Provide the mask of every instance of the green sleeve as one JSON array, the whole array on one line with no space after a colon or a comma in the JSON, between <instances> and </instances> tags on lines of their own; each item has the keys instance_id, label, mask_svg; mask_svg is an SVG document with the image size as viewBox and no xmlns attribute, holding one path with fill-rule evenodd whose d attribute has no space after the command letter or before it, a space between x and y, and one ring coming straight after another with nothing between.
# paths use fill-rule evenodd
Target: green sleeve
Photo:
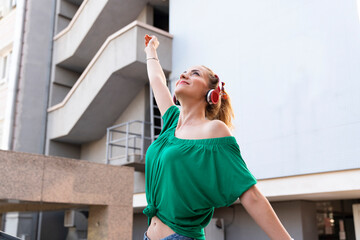
<instances>
[{"instance_id":1,"label":"green sleeve","mask_svg":"<svg viewBox=\"0 0 360 240\"><path fill-rule=\"evenodd\" d=\"M169 107L162 117L163 121L163 126L159 136L170 128L174 126L176 126L180 112L179 108L175 105L171 105L173 106Z\"/></svg>"},{"instance_id":2,"label":"green sleeve","mask_svg":"<svg viewBox=\"0 0 360 240\"><path fill-rule=\"evenodd\" d=\"M256 179L251 173L248 169L246 164L241 156L239 147L237 143L232 143L234 144L221 145L217 147L217 152L213 155L215 155L214 162L214 171L217 178L215 181L218 196L214 197L214 207L220 207L229 206L233 203L246 191L252 186L257 183Z\"/></svg>"}]
</instances>

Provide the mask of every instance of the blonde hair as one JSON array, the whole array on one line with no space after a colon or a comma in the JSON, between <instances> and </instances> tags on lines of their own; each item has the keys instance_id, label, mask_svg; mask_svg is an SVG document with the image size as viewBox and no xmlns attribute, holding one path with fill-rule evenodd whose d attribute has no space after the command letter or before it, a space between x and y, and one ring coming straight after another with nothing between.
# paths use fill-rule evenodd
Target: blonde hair
<instances>
[{"instance_id":1,"label":"blonde hair","mask_svg":"<svg viewBox=\"0 0 360 240\"><path fill-rule=\"evenodd\" d=\"M209 104L206 106L206 110L205 115L208 119L212 120L217 119L222 121L231 129L233 129L232 119L234 118L234 114L231 103L230 98L227 92L225 92L227 96L226 98L222 97L220 97L219 102L216 104ZM209 89L215 89L217 88L219 83L219 79L217 76L211 69L207 67L202 65L202 67L206 69L208 73L209 85L208 83Z\"/></svg>"}]
</instances>

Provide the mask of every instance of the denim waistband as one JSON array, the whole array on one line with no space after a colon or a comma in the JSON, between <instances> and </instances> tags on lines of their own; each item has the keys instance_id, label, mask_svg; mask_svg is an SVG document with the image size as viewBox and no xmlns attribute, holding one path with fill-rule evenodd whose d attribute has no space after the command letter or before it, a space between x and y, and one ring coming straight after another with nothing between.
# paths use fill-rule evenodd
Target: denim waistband
<instances>
[{"instance_id":1,"label":"denim waistband","mask_svg":"<svg viewBox=\"0 0 360 240\"><path fill-rule=\"evenodd\" d=\"M162 240L193 240L195 239L191 238L177 234L178 233L175 233L173 234L161 239ZM144 234L144 240L150 240L152 239L148 238L146 232L147 234L147 230Z\"/></svg>"}]
</instances>

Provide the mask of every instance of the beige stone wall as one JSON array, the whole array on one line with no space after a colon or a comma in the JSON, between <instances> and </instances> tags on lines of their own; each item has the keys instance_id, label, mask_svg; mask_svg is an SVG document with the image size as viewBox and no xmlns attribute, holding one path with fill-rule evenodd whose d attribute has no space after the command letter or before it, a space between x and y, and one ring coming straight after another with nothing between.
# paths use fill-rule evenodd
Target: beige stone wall
<instances>
[{"instance_id":1,"label":"beige stone wall","mask_svg":"<svg viewBox=\"0 0 360 240\"><path fill-rule=\"evenodd\" d=\"M0 166L3 166L2 174L0 174L0 195L0 213L15 211L43 211L59 209L70 209L80 205L89 207L88 240L106 239L110 240L121 239L132 239L132 232L133 210L132 204L133 200L133 186L134 172L132 168L107 165L72 159L9 151L0 151Z\"/></svg>"}]
</instances>

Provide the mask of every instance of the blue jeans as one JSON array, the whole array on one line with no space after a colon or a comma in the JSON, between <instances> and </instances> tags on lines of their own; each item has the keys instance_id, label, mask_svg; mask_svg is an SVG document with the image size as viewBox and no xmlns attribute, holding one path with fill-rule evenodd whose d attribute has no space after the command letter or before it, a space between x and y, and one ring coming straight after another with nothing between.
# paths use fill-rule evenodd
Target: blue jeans
<instances>
[{"instance_id":1,"label":"blue jeans","mask_svg":"<svg viewBox=\"0 0 360 240\"><path fill-rule=\"evenodd\" d=\"M193 238L191 238L177 234L178 233L175 233L173 234L161 239L162 240L193 240ZM144 240L150 240L150 238L148 238L146 234L147 230L144 234Z\"/></svg>"}]
</instances>

